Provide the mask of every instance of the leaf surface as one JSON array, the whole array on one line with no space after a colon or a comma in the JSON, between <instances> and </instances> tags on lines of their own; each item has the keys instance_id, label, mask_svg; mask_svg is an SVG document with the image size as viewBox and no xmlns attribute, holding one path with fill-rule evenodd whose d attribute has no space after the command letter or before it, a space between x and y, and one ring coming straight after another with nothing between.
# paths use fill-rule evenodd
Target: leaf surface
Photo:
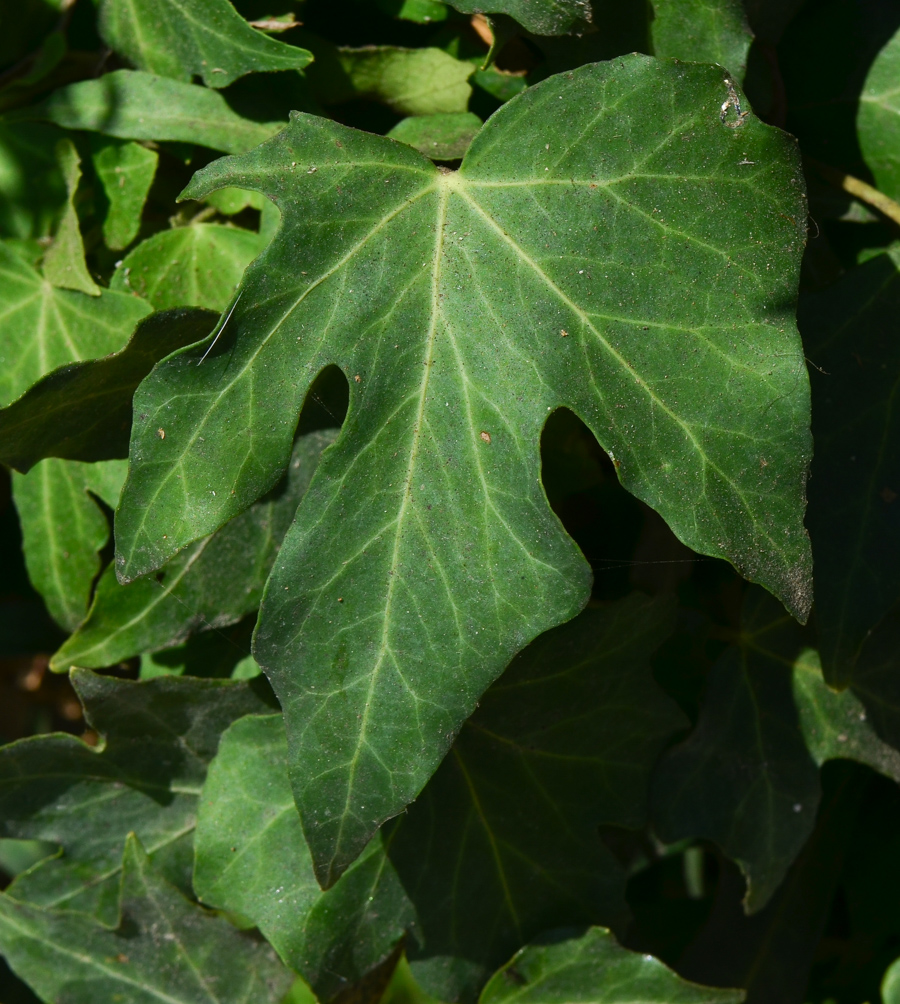
<instances>
[{"instance_id":1,"label":"leaf surface","mask_svg":"<svg viewBox=\"0 0 900 1004\"><path fill-rule=\"evenodd\" d=\"M803 298L799 319L812 366L813 426L816 444L808 518L817 572L815 587L817 628L821 655L828 679L842 686L851 681L862 644L872 629L900 597L900 452L894 446L900 439L900 411L897 407L900 373L900 345L896 336L896 318L900 305L900 247L854 269L827 290Z\"/></svg>"},{"instance_id":2,"label":"leaf surface","mask_svg":"<svg viewBox=\"0 0 900 1004\"><path fill-rule=\"evenodd\" d=\"M99 552L109 539L108 519L88 493L93 492L114 509L126 474L125 461L111 460L96 465L52 458L41 461L27 474L14 473L13 478L13 496L21 525L26 566L31 583L43 598L53 619L67 631L73 631L86 616L93 583L101 567Z\"/></svg>"},{"instance_id":3,"label":"leaf surface","mask_svg":"<svg viewBox=\"0 0 900 1004\"><path fill-rule=\"evenodd\" d=\"M453 160L462 158L482 124L480 119L472 113L465 112L457 114L430 115L412 116L402 120L387 133L389 137L408 144L433 160Z\"/></svg>"},{"instance_id":4,"label":"leaf surface","mask_svg":"<svg viewBox=\"0 0 900 1004\"><path fill-rule=\"evenodd\" d=\"M29 122L10 124L0 122L0 228L4 234L20 239L35 238L49 235L57 223L66 201L66 186L54 154L55 144L64 134L59 130L46 124Z\"/></svg>"},{"instance_id":5,"label":"leaf surface","mask_svg":"<svg viewBox=\"0 0 900 1004\"><path fill-rule=\"evenodd\" d=\"M109 204L103 223L103 234L106 245L113 250L121 250L128 246L137 235L145 202L156 172L159 156L157 152L132 141L118 141L112 138L98 138L93 143L92 161Z\"/></svg>"},{"instance_id":6,"label":"leaf surface","mask_svg":"<svg viewBox=\"0 0 900 1004\"><path fill-rule=\"evenodd\" d=\"M817 768L828 759L856 759L900 782L900 754L888 747L871 728L864 706L852 692L835 693L823 683L817 654L806 646L801 632L764 592L751 589L745 602L740 644L728 649L713 668L697 727L687 740L663 756L654 778L653 811L655 829L666 843L692 837L712 839L747 875L746 912L757 912L768 902L813 829L822 789Z\"/></svg>"},{"instance_id":7,"label":"leaf surface","mask_svg":"<svg viewBox=\"0 0 900 1004\"><path fill-rule=\"evenodd\" d=\"M245 715L272 712L271 698L256 684L168 677L140 683L99 676L85 670L74 670L72 680L84 705L87 723L106 740L99 751L68 735L38 736L7 745L0 752L0 822L3 837L46 840L61 844L63 854L21 875L7 891L17 899L41 905L90 912L114 924L122 847L128 832L136 832L160 869L182 888L190 889L191 847L198 795L221 734L231 722Z\"/></svg>"},{"instance_id":8,"label":"leaf surface","mask_svg":"<svg viewBox=\"0 0 900 1004\"><path fill-rule=\"evenodd\" d=\"M273 39L251 27L237 12L228 0L102 0L99 12L99 30L105 41L140 70L189 83L194 76L200 76L207 87L224 88L246 73L292 70L301 70L313 57L308 51Z\"/></svg>"},{"instance_id":9,"label":"leaf surface","mask_svg":"<svg viewBox=\"0 0 900 1004\"><path fill-rule=\"evenodd\" d=\"M181 309L154 313L140 321L127 346L109 356L70 363L59 367L40 379L20 398L0 411L0 461L24 472L44 458L53 457L91 462L127 456L132 417L132 398L136 387L158 361L175 350L203 339L215 325L215 314L200 310Z\"/></svg>"},{"instance_id":10,"label":"leaf surface","mask_svg":"<svg viewBox=\"0 0 900 1004\"><path fill-rule=\"evenodd\" d=\"M560 932L559 940L549 937L522 949L490 981L479 998L479 1004L504 1004L515 1001L519 1004L739 1004L745 997L741 991L702 987L685 981L654 957L623 949L609 931L599 927L592 927L580 936L563 937L573 932Z\"/></svg>"},{"instance_id":11,"label":"leaf surface","mask_svg":"<svg viewBox=\"0 0 900 1004\"><path fill-rule=\"evenodd\" d=\"M807 380L791 311L805 209L793 148L783 135L748 117L723 123L719 109L729 92L720 69L631 57L547 79L506 104L479 132L458 172L442 173L410 148L302 114L279 136L245 157L220 161L199 172L183 196L194 198L222 186L261 190L282 210L282 230L247 272L224 335L200 368L194 352L172 356L139 388L129 478L117 519L117 573L123 582L146 573L250 504L281 475L306 387L325 364L336 362L350 378L351 406L341 437L320 466L269 581L254 650L285 708L298 802L321 880L330 884L383 822L416 795L487 686L530 638L577 613L589 595L589 568L545 502L539 480L539 437L548 413L563 405L582 417L614 460L624 486L658 510L683 541L703 553L726 556L746 575L767 585L801 618L809 606L809 543L801 522L809 447ZM623 115L638 131L617 141ZM166 427L165 454L154 430Z\"/></svg>"},{"instance_id":12,"label":"leaf surface","mask_svg":"<svg viewBox=\"0 0 900 1004\"><path fill-rule=\"evenodd\" d=\"M241 934L226 919L207 914L156 873L137 838L132 834L125 843L118 925L112 929L70 913L60 913L17 902L0 894L0 946L13 969L36 989L43 999L81 1004L123 1000L137 1004L277 1004L293 982L293 976L281 966L270 947Z\"/></svg>"},{"instance_id":13,"label":"leaf surface","mask_svg":"<svg viewBox=\"0 0 900 1004\"><path fill-rule=\"evenodd\" d=\"M652 0L653 17L649 25L654 53L659 56L671 56L693 61L718 63L730 71L738 81L742 80L746 69L748 53L753 36L749 28L742 0Z\"/></svg>"},{"instance_id":14,"label":"leaf surface","mask_svg":"<svg viewBox=\"0 0 900 1004\"><path fill-rule=\"evenodd\" d=\"M439 48L406 49L391 46L339 49L339 61L352 96L362 96L381 101L398 113L406 115L460 114L466 112L471 91L468 81L474 70L473 63L456 59ZM339 93L334 96L346 97Z\"/></svg>"},{"instance_id":15,"label":"leaf surface","mask_svg":"<svg viewBox=\"0 0 900 1004\"><path fill-rule=\"evenodd\" d=\"M4 318L0 333L0 405L5 406L20 396L36 381L61 365L107 354L122 348L138 321L152 310L150 305L136 297L103 290L97 298L73 291L56 289L31 266L5 244L0 243L0 315Z\"/></svg>"},{"instance_id":16,"label":"leaf surface","mask_svg":"<svg viewBox=\"0 0 900 1004\"><path fill-rule=\"evenodd\" d=\"M246 267L264 248L267 242L260 234L237 227L200 223L159 232L136 246L125 258L113 276L110 288L121 292L130 291L145 299L159 310L180 306L198 306L221 311L228 305Z\"/></svg>"},{"instance_id":17,"label":"leaf surface","mask_svg":"<svg viewBox=\"0 0 900 1004\"><path fill-rule=\"evenodd\" d=\"M586 0L489 0L485 3L480 0L452 0L452 6L463 13L503 13L512 17L528 30L538 35L560 35L585 29L592 22L592 7Z\"/></svg>"},{"instance_id":18,"label":"leaf surface","mask_svg":"<svg viewBox=\"0 0 900 1004\"><path fill-rule=\"evenodd\" d=\"M900 198L900 93L897 88L897 79L900 72L900 32L896 32L879 52L869 68L859 100L856 122L860 147L867 165L871 170L878 188L894 200Z\"/></svg>"},{"instance_id":19,"label":"leaf surface","mask_svg":"<svg viewBox=\"0 0 900 1004\"><path fill-rule=\"evenodd\" d=\"M282 127L282 123L260 123L236 114L221 95L205 87L176 81L139 71L117 70L97 78L58 88L41 104L20 114L46 120L71 129L93 131L124 139L186 142L234 153L248 150L262 142Z\"/></svg>"},{"instance_id":20,"label":"leaf surface","mask_svg":"<svg viewBox=\"0 0 900 1004\"><path fill-rule=\"evenodd\" d=\"M81 175L80 157L72 139L66 138L57 142L56 153L67 190L67 201L63 216L56 233L53 243L44 256L43 269L45 278L56 287L79 291L94 297L100 295L100 288L91 277L87 269L78 215L75 208L75 197Z\"/></svg>"},{"instance_id":21,"label":"leaf surface","mask_svg":"<svg viewBox=\"0 0 900 1004\"><path fill-rule=\"evenodd\" d=\"M72 666L91 668L111 665L136 655L174 646L196 631L227 626L259 607L263 588L283 538L318 463L321 452L335 439L333 431L311 433L298 439L286 477L280 486L209 538L201 540L176 556L158 573L125 586L120 585L111 566L100 579L87 619L51 659L51 669L64 672Z\"/></svg>"}]
</instances>

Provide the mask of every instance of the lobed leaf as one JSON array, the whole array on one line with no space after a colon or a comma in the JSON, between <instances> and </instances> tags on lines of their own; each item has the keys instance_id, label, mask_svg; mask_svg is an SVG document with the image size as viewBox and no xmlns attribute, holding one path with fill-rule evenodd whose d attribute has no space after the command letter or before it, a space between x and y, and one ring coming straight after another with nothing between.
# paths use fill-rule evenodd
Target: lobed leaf
<instances>
[{"instance_id":1,"label":"lobed leaf","mask_svg":"<svg viewBox=\"0 0 900 1004\"><path fill-rule=\"evenodd\" d=\"M87 724L106 739L100 749L93 749L73 736L58 734L24 739L0 749L0 836L22 839L39 839L61 844L61 855L19 876L6 892L15 899L45 906L93 913L114 924L123 843L130 832L136 833L166 877L189 890L197 798L221 734L230 723L244 715L271 712L274 703L259 684L165 677L140 683L96 675L86 670L73 670L72 681L84 705Z\"/></svg>"},{"instance_id":2,"label":"lobed leaf","mask_svg":"<svg viewBox=\"0 0 900 1004\"><path fill-rule=\"evenodd\" d=\"M138 390L130 474L117 518L117 572L122 582L141 576L242 510L281 476L305 388L332 361L352 377L350 411L342 435L317 472L267 587L254 651L285 708L298 802L323 884L331 884L381 823L416 795L483 691L518 649L543 630L573 616L587 600L590 570L546 503L539 481L539 436L548 413L564 405L583 418L615 461L623 485L658 510L684 542L704 553L725 556L805 618L809 604L809 543L801 522L809 447L807 380L791 311L805 209L792 146L782 134L742 115L725 124L719 109L732 88L720 69L633 57L545 80L505 105L479 132L458 172L442 173L408 147L299 114L284 133L243 158L222 160L198 173L185 198L225 186L260 190L282 209L282 230L247 272L227 327L201 368L193 352L173 355ZM626 142L617 139L623 115L636 126ZM654 114L637 113L652 94Z\"/></svg>"},{"instance_id":3,"label":"lobed leaf","mask_svg":"<svg viewBox=\"0 0 900 1004\"><path fill-rule=\"evenodd\" d=\"M104 357L65 364L53 370L39 380L20 398L0 411L0 461L25 473L40 460L50 457L84 461L102 461L126 456L132 419L132 399L135 389L157 362L175 350L203 339L213 327L216 315L202 310L180 309L155 313L139 322L129 342L120 350Z\"/></svg>"},{"instance_id":4,"label":"lobed leaf","mask_svg":"<svg viewBox=\"0 0 900 1004\"><path fill-rule=\"evenodd\" d=\"M278 487L216 533L190 547L170 561L160 572L125 586L119 585L111 565L99 580L88 617L52 658L50 668L59 672L74 666L92 668L112 665L136 655L177 645L193 632L227 626L258 609L266 581L283 538L318 463L321 452L335 439L333 431L310 433L298 439L286 477Z\"/></svg>"},{"instance_id":5,"label":"lobed leaf","mask_svg":"<svg viewBox=\"0 0 900 1004\"><path fill-rule=\"evenodd\" d=\"M207 87L224 88L246 73L292 70L300 70L311 62L312 54L303 49L272 39L251 27L226 0L101 0L99 11L99 30L105 41L140 70L190 83L194 76L200 76Z\"/></svg>"},{"instance_id":6,"label":"lobed leaf","mask_svg":"<svg viewBox=\"0 0 900 1004\"><path fill-rule=\"evenodd\" d=\"M153 871L148 856L133 833L125 843L118 922L113 929L70 913L60 913L16 901L0 894L0 947L14 970L35 988L45 1000L90 1004L100 1001L128 1000L130 1004L196 1004L212 1001L222 1004L278 1004L294 979L280 964L269 946L254 941L234 928L226 919L208 914Z\"/></svg>"}]
</instances>

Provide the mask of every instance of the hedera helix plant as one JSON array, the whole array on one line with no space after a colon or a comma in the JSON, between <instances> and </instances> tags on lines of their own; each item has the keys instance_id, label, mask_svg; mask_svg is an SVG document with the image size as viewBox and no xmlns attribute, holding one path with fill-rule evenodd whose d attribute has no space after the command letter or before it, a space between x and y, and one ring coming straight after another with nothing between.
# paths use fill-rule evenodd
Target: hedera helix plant
<instances>
[{"instance_id":1,"label":"hedera helix plant","mask_svg":"<svg viewBox=\"0 0 900 1004\"><path fill-rule=\"evenodd\" d=\"M894 95L900 14L874 0L656 0L612 5L596 0L306 0L276 11L255 0L35 0L27 9L0 2L0 459L12 472L3 533L10 571L0 636L18 717L0 718L0 944L3 1000L62 1002L583 1002L587 1004L900 1000L898 937L900 490L896 421L900 120Z\"/></svg>"}]
</instances>

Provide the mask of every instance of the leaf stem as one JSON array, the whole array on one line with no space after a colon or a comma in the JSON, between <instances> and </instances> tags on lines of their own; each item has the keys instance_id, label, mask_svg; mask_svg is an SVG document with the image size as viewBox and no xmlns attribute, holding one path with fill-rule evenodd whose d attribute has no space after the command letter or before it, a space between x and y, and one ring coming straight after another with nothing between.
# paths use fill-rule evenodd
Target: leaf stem
<instances>
[{"instance_id":1,"label":"leaf stem","mask_svg":"<svg viewBox=\"0 0 900 1004\"><path fill-rule=\"evenodd\" d=\"M862 180L812 158L806 157L806 162L816 170L830 183L841 189L853 197L873 207L900 226L900 204Z\"/></svg>"}]
</instances>

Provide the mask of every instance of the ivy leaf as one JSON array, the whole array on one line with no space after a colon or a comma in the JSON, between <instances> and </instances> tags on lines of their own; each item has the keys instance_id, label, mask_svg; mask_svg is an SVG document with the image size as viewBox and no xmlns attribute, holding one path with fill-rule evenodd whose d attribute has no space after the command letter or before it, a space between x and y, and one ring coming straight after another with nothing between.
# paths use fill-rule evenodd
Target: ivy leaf
<instances>
[{"instance_id":1,"label":"ivy leaf","mask_svg":"<svg viewBox=\"0 0 900 1004\"><path fill-rule=\"evenodd\" d=\"M66 138L59 141L56 147L57 158L66 184L68 196L65 210L53 243L44 256L43 269L45 278L57 287L76 290L91 296L98 296L101 291L88 272L78 218L75 207L75 195L81 175L80 157L71 139Z\"/></svg>"},{"instance_id":2,"label":"ivy leaf","mask_svg":"<svg viewBox=\"0 0 900 1004\"><path fill-rule=\"evenodd\" d=\"M727 68L737 80L742 80L746 69L749 48L753 38L741 0L652 0L653 16L650 22L650 33L655 54L659 56L671 56L701 62L717 63Z\"/></svg>"},{"instance_id":3,"label":"ivy leaf","mask_svg":"<svg viewBox=\"0 0 900 1004\"><path fill-rule=\"evenodd\" d=\"M746 912L757 912L768 902L811 832L822 793L817 769L828 759L856 759L900 782L900 755L883 743L869 725L865 709L853 692L834 693L822 681L817 654L804 645L801 632L762 590L751 590L745 603L740 644L728 649L712 670L698 725L690 737L663 757L655 775L653 796L655 828L667 843L694 836L713 840L747 875Z\"/></svg>"},{"instance_id":4,"label":"ivy leaf","mask_svg":"<svg viewBox=\"0 0 900 1004\"><path fill-rule=\"evenodd\" d=\"M7 745L0 750L0 831L4 837L59 842L63 854L18 877L7 892L16 899L44 906L86 911L114 923L122 847L128 832L136 832L160 869L183 889L190 889L191 841L199 792L222 732L233 721L245 715L271 712L274 703L261 685L227 681L164 677L141 683L96 675L86 670L74 670L71 679L84 705L86 722L106 740L97 751L69 734L38 736Z\"/></svg>"},{"instance_id":5,"label":"ivy leaf","mask_svg":"<svg viewBox=\"0 0 900 1004\"><path fill-rule=\"evenodd\" d=\"M0 242L0 313L4 320L0 341L0 405L5 406L25 392L34 382L61 365L114 352L121 348L139 320L151 311L150 305L135 297L103 290L97 298L73 291L56 289L8 246Z\"/></svg>"},{"instance_id":6,"label":"ivy leaf","mask_svg":"<svg viewBox=\"0 0 900 1004\"><path fill-rule=\"evenodd\" d=\"M112 49L123 55L140 70L186 82L199 75L207 87L224 88L247 73L292 70L300 70L311 62L312 54L305 50L273 39L253 29L235 10L229 0L192 0L189 7L177 0L102 0L99 12L99 31Z\"/></svg>"},{"instance_id":7,"label":"ivy leaf","mask_svg":"<svg viewBox=\"0 0 900 1004\"><path fill-rule=\"evenodd\" d=\"M464 13L501 13L512 17L528 30L538 35L560 35L582 31L592 22L592 8L588 0L490 0L486 3L481 0L452 0L452 7Z\"/></svg>"},{"instance_id":8,"label":"ivy leaf","mask_svg":"<svg viewBox=\"0 0 900 1004\"><path fill-rule=\"evenodd\" d=\"M177 645L195 631L228 626L258 608L266 580L288 526L316 468L321 453L335 438L333 431L309 433L298 440L283 484L213 535L184 550L156 574L125 586L119 585L111 565L100 579L88 617L52 658L51 669L64 672L74 665L89 668L109 666L144 652L151 652Z\"/></svg>"},{"instance_id":9,"label":"ivy leaf","mask_svg":"<svg viewBox=\"0 0 900 1004\"><path fill-rule=\"evenodd\" d=\"M560 931L556 937L548 936L519 951L490 981L479 998L479 1004L505 1004L514 1000L519 1004L738 1004L745 999L742 991L702 987L684 980L652 956L626 950L619 945L609 931L599 927L592 927L580 936L573 936L572 931Z\"/></svg>"},{"instance_id":10,"label":"ivy leaf","mask_svg":"<svg viewBox=\"0 0 900 1004\"><path fill-rule=\"evenodd\" d=\"M799 318L812 367L813 423L816 446L808 517L817 571L815 588L817 629L823 663L828 679L841 686L851 681L864 639L900 597L900 454L888 446L900 439L900 420L895 403L899 382L900 350L894 325L900 304L900 247L852 270L830 288L802 300Z\"/></svg>"},{"instance_id":11,"label":"ivy leaf","mask_svg":"<svg viewBox=\"0 0 900 1004\"><path fill-rule=\"evenodd\" d=\"M233 724L223 736L200 798L193 885L202 902L250 917L288 965L303 974L323 1001L358 980L388 956L406 931L415 928L416 914L386 854L382 835L376 835L362 854L331 889L323 893L317 883L287 774L288 751L281 715L247 717Z\"/></svg>"},{"instance_id":12,"label":"ivy leaf","mask_svg":"<svg viewBox=\"0 0 900 1004\"><path fill-rule=\"evenodd\" d=\"M159 310L180 306L199 306L220 311L228 305L246 267L266 246L267 240L258 233L232 226L199 223L162 231L142 242L127 255L113 277L109 288L123 292L130 291L144 298Z\"/></svg>"},{"instance_id":13,"label":"ivy leaf","mask_svg":"<svg viewBox=\"0 0 900 1004\"><path fill-rule=\"evenodd\" d=\"M389 137L408 144L435 161L455 160L461 158L465 153L482 124L478 116L468 112L456 114L428 115L414 116L403 119L387 134Z\"/></svg>"},{"instance_id":14,"label":"ivy leaf","mask_svg":"<svg viewBox=\"0 0 900 1004\"><path fill-rule=\"evenodd\" d=\"M132 399L135 389L157 362L175 350L203 339L215 325L215 314L200 310L180 309L154 313L140 322L128 344L118 352L105 357L66 364L41 377L20 399L0 411L0 461L25 473L42 458L53 457L85 461L107 460L126 456L132 420Z\"/></svg>"},{"instance_id":15,"label":"ivy leaf","mask_svg":"<svg viewBox=\"0 0 900 1004\"><path fill-rule=\"evenodd\" d=\"M205 87L171 80L140 71L118 70L93 80L82 81L56 90L41 104L19 113L19 117L46 120L71 129L92 131L124 139L186 142L234 153L251 149L274 134L284 123L260 123L236 114L221 95Z\"/></svg>"},{"instance_id":16,"label":"ivy leaf","mask_svg":"<svg viewBox=\"0 0 900 1004\"><path fill-rule=\"evenodd\" d=\"M900 66L900 30L879 51L869 68L859 101L856 121L859 144L867 165L871 170L878 188L893 199L900 197L900 98L897 93L896 82Z\"/></svg>"},{"instance_id":17,"label":"ivy leaf","mask_svg":"<svg viewBox=\"0 0 900 1004\"><path fill-rule=\"evenodd\" d=\"M287 779L288 750L280 718L238 722L224 738L202 794L194 883L202 900L250 917L290 964L325 998L339 989L335 974L354 981L383 958L408 928L407 952L413 972L426 991L443 1000L471 999L496 965L529 938L557 923L621 919L624 875L597 835L598 824L639 827L644 823L649 774L660 748L685 719L651 680L649 656L671 629L672 606L635 595L605 610L596 609L541 637L520 655L488 693L433 779L401 818L373 839L365 852L329 891L320 894ZM379 931L364 935L358 926L369 911L380 916Z\"/></svg>"},{"instance_id":18,"label":"ivy leaf","mask_svg":"<svg viewBox=\"0 0 900 1004\"><path fill-rule=\"evenodd\" d=\"M156 171L159 157L157 152L135 142L118 141L114 139L96 137L93 146L92 159L95 170L108 200L109 206L103 222L103 234L106 245L113 250L121 250L128 246L137 235L145 202Z\"/></svg>"},{"instance_id":19,"label":"ivy leaf","mask_svg":"<svg viewBox=\"0 0 900 1004\"><path fill-rule=\"evenodd\" d=\"M685 543L703 553L728 557L744 574L774 591L799 618L808 613L810 556L802 518L808 449L808 383L791 311L805 212L795 151L785 135L722 106L733 90L719 69L634 56L547 79L503 106L478 134L458 172L442 173L410 148L311 116L294 115L287 131L245 157L218 161L197 174L183 196L195 199L220 186L261 190L282 209L282 229L246 274L224 334L200 368L192 351L168 358L138 390L129 477L117 518L117 573L123 582L147 573L245 508L281 475L306 387L330 361L350 375L351 403L343 434L320 466L267 586L254 652L285 708L296 795L322 883L332 883L381 824L415 796L488 685L530 638L577 613L588 597L590 570L548 506L539 484L539 434L549 412L564 405L582 417L614 460L625 487L658 510ZM618 130L631 113L636 128L623 141ZM694 284L720 292L698 299Z\"/></svg>"},{"instance_id":20,"label":"ivy leaf","mask_svg":"<svg viewBox=\"0 0 900 1004\"><path fill-rule=\"evenodd\" d=\"M132 833L125 842L118 924L112 929L70 913L60 913L21 903L0 894L0 947L14 971L47 1000L94 1004L98 1001L128 1000L134 1004L191 1004L203 1000L234 1004L277 1004L293 982L293 976L281 966L270 947L241 934L226 919L207 914L156 873L136 836Z\"/></svg>"},{"instance_id":21,"label":"ivy leaf","mask_svg":"<svg viewBox=\"0 0 900 1004\"><path fill-rule=\"evenodd\" d=\"M43 598L51 615L57 623L68 631L73 631L84 618L88 608L92 586L101 567L99 553L109 538L109 526L106 515L87 494L92 492L114 510L126 472L126 462L114 460L93 465L67 460L45 459L25 475L16 472L13 476L13 496L21 525L25 561L30 581Z\"/></svg>"}]
</instances>

